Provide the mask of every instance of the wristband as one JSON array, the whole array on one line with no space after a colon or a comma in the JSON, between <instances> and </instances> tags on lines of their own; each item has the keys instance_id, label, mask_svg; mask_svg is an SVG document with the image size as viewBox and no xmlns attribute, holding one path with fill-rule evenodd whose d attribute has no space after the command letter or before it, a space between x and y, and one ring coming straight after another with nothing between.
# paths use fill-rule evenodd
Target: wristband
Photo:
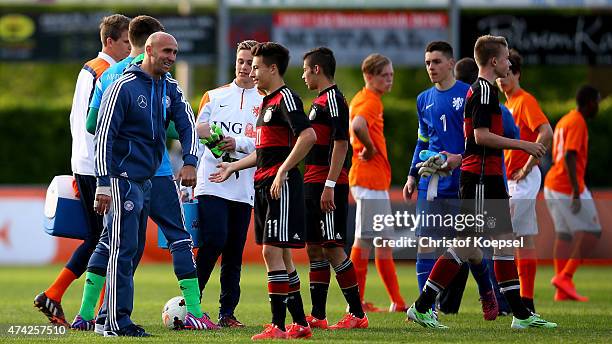
<instances>
[{"instance_id":1,"label":"wristband","mask_svg":"<svg viewBox=\"0 0 612 344\"><path fill-rule=\"evenodd\" d=\"M111 195L111 190L110 186L97 186L95 193L95 195L105 195L110 197Z\"/></svg>"},{"instance_id":2,"label":"wristband","mask_svg":"<svg viewBox=\"0 0 612 344\"><path fill-rule=\"evenodd\" d=\"M334 188L336 184L336 182L331 180L326 180L325 183L325 187Z\"/></svg>"}]
</instances>

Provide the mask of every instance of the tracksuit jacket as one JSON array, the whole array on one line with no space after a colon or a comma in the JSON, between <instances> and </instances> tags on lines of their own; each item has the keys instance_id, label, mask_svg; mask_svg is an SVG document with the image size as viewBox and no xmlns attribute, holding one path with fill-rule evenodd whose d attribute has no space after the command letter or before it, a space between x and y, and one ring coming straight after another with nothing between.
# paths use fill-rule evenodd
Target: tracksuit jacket
<instances>
[{"instance_id":1,"label":"tracksuit jacket","mask_svg":"<svg viewBox=\"0 0 612 344\"><path fill-rule=\"evenodd\" d=\"M95 140L96 149L95 158L95 168L99 186L110 186L110 177L123 178L139 182L145 181L153 177L161 162L165 148L167 123L172 119L176 126L182 147L184 165L197 166L197 138L194 114L176 80L167 75L155 80L141 69L140 65L133 65L126 69L122 77L113 83L104 93L98 119Z\"/></svg>"}]
</instances>

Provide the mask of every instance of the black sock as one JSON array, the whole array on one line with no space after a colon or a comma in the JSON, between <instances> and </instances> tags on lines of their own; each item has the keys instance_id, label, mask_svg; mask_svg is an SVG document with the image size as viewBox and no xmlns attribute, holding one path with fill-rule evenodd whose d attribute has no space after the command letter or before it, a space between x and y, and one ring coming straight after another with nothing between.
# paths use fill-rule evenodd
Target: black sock
<instances>
[{"instance_id":1,"label":"black sock","mask_svg":"<svg viewBox=\"0 0 612 344\"><path fill-rule=\"evenodd\" d=\"M359 287L357 282L355 270L351 260L348 257L346 260L334 269L336 273L336 278L346 300L349 305L349 312L359 318L363 318L365 314L363 310L360 298Z\"/></svg>"},{"instance_id":2,"label":"black sock","mask_svg":"<svg viewBox=\"0 0 612 344\"><path fill-rule=\"evenodd\" d=\"M513 280L499 283L500 289L509 304L513 314L517 318L522 320L528 318L531 314L531 313L523 302L520 295L520 285L518 280Z\"/></svg>"},{"instance_id":3,"label":"black sock","mask_svg":"<svg viewBox=\"0 0 612 344\"><path fill-rule=\"evenodd\" d=\"M293 322L298 324L302 326L308 326L305 316L303 304L300 292L300 282L299 277L295 269L294 271L288 274L289 280L289 290L287 300L287 308L292 316Z\"/></svg>"},{"instance_id":4,"label":"black sock","mask_svg":"<svg viewBox=\"0 0 612 344\"><path fill-rule=\"evenodd\" d=\"M311 315L319 319L326 319L326 304L330 279L330 270L328 260L322 261L312 261L310 264L310 271L309 275L310 279L310 292L312 307Z\"/></svg>"},{"instance_id":5,"label":"black sock","mask_svg":"<svg viewBox=\"0 0 612 344\"><path fill-rule=\"evenodd\" d=\"M272 271L268 272L268 280L269 300L271 305L272 319L272 324L276 325L280 330L285 331L285 320L287 307L288 289L288 276L286 270L280 270L276 271Z\"/></svg>"},{"instance_id":6,"label":"black sock","mask_svg":"<svg viewBox=\"0 0 612 344\"><path fill-rule=\"evenodd\" d=\"M417 311L421 313L425 313L431 309L432 305L435 301L438 294L443 289L430 280L427 280L425 287L423 291L418 298L415 303L415 307Z\"/></svg>"},{"instance_id":7,"label":"black sock","mask_svg":"<svg viewBox=\"0 0 612 344\"><path fill-rule=\"evenodd\" d=\"M521 298L522 300L524 305L527 307L530 312L535 313L536 313L535 311L534 300L530 298L522 297Z\"/></svg>"}]
</instances>

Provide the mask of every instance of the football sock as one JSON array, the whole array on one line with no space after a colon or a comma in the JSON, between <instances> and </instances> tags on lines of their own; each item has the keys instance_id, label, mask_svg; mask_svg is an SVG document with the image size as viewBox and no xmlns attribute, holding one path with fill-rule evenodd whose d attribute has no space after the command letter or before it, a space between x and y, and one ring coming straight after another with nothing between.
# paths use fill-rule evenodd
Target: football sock
<instances>
[{"instance_id":1,"label":"football sock","mask_svg":"<svg viewBox=\"0 0 612 344\"><path fill-rule=\"evenodd\" d=\"M433 268L422 292L415 303L415 306L418 312L425 313L435 301L438 294L440 292L450 283L460 270L461 266L461 262L453 251L449 249L437 260Z\"/></svg>"},{"instance_id":2,"label":"football sock","mask_svg":"<svg viewBox=\"0 0 612 344\"><path fill-rule=\"evenodd\" d=\"M572 245L571 241L569 239L567 240L557 238L555 239L554 252L554 264L555 274L559 274L563 270L569 259L571 255Z\"/></svg>"},{"instance_id":3,"label":"football sock","mask_svg":"<svg viewBox=\"0 0 612 344\"><path fill-rule=\"evenodd\" d=\"M382 279L388 294L392 302L396 303L398 305L405 305L405 301L401 295L394 262L392 250L389 246L384 248L375 248L375 263L379 274Z\"/></svg>"},{"instance_id":4,"label":"football sock","mask_svg":"<svg viewBox=\"0 0 612 344\"><path fill-rule=\"evenodd\" d=\"M203 317L203 314L200 305L200 294L198 282L198 278L189 278L187 279L183 279L178 281L178 283L185 301L187 311L197 318Z\"/></svg>"},{"instance_id":5,"label":"football sock","mask_svg":"<svg viewBox=\"0 0 612 344\"><path fill-rule=\"evenodd\" d=\"M436 253L432 252L426 253L417 253L416 260L416 275L419 289L419 293L421 293L425 286L427 280L436 261Z\"/></svg>"},{"instance_id":6,"label":"football sock","mask_svg":"<svg viewBox=\"0 0 612 344\"><path fill-rule=\"evenodd\" d=\"M71 284L77 277L70 269L64 267L60 272L55 281L49 287L45 292L46 296L54 301L61 302L62 297L67 289Z\"/></svg>"},{"instance_id":7,"label":"football sock","mask_svg":"<svg viewBox=\"0 0 612 344\"><path fill-rule=\"evenodd\" d=\"M336 279L349 306L349 312L359 318L363 318L364 314L362 307L356 275L354 266L348 257L343 263L334 268L336 275Z\"/></svg>"},{"instance_id":8,"label":"football sock","mask_svg":"<svg viewBox=\"0 0 612 344\"><path fill-rule=\"evenodd\" d=\"M105 282L100 292L100 295L98 303L96 309L97 307L97 312L98 314L103 304L105 295L105 293L106 286Z\"/></svg>"},{"instance_id":9,"label":"football sock","mask_svg":"<svg viewBox=\"0 0 612 344\"><path fill-rule=\"evenodd\" d=\"M94 319L94 315L99 296L104 289L106 277L87 271L85 275L85 283L84 283L82 300L80 309L78 313L85 321L89 321Z\"/></svg>"},{"instance_id":10,"label":"football sock","mask_svg":"<svg viewBox=\"0 0 612 344\"><path fill-rule=\"evenodd\" d=\"M285 331L285 321L287 306L287 297L289 289L288 275L286 270L277 270L268 272L268 290L272 316L272 324L276 325L280 330Z\"/></svg>"},{"instance_id":11,"label":"football sock","mask_svg":"<svg viewBox=\"0 0 612 344\"><path fill-rule=\"evenodd\" d=\"M292 316L293 322L298 324L302 326L308 326L305 316L303 304L300 292L300 280L296 270L288 274L288 287L287 308Z\"/></svg>"},{"instance_id":12,"label":"football sock","mask_svg":"<svg viewBox=\"0 0 612 344\"><path fill-rule=\"evenodd\" d=\"M520 285L517 270L513 256L493 256L495 275L502 293L508 302L514 316L519 319L527 319L531 314L530 312L524 304L520 296Z\"/></svg>"},{"instance_id":13,"label":"football sock","mask_svg":"<svg viewBox=\"0 0 612 344\"><path fill-rule=\"evenodd\" d=\"M582 259L578 259L572 258L573 259L569 259L567 263L563 269L560 274L564 275L569 278L572 279L578 267L580 266Z\"/></svg>"},{"instance_id":14,"label":"football sock","mask_svg":"<svg viewBox=\"0 0 612 344\"><path fill-rule=\"evenodd\" d=\"M328 260L324 260L322 261L310 261L310 268L309 276L310 282L310 293L312 304L312 308L311 315L319 319L325 319L326 315L326 303L331 275Z\"/></svg>"},{"instance_id":15,"label":"football sock","mask_svg":"<svg viewBox=\"0 0 612 344\"><path fill-rule=\"evenodd\" d=\"M534 299L534 288L537 265L537 261L536 250L533 248L519 248L517 251L518 260L517 268L520 284L520 294L525 304L530 311L534 312L535 310L533 299Z\"/></svg>"},{"instance_id":16,"label":"football sock","mask_svg":"<svg viewBox=\"0 0 612 344\"><path fill-rule=\"evenodd\" d=\"M493 289L489 276L488 267L484 259L478 264L468 264L472 275L477 283L479 292L479 295L483 296Z\"/></svg>"},{"instance_id":17,"label":"football sock","mask_svg":"<svg viewBox=\"0 0 612 344\"><path fill-rule=\"evenodd\" d=\"M360 298L363 302L364 297L369 256L369 249L353 246L351 252L350 259L354 265L357 281L359 286Z\"/></svg>"}]
</instances>

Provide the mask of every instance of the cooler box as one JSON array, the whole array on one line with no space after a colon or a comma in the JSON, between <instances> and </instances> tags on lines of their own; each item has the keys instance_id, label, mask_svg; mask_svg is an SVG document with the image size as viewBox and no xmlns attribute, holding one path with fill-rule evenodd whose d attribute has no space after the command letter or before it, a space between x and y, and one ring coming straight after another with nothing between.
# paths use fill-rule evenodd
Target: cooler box
<instances>
[{"instance_id":1,"label":"cooler box","mask_svg":"<svg viewBox=\"0 0 612 344\"><path fill-rule=\"evenodd\" d=\"M200 247L199 232L198 234L199 228L198 203L197 199L189 202L182 203L182 205L185 223L186 228L191 237L193 241L194 247ZM165 249L169 248L168 247L168 243L160 227L158 227L158 247Z\"/></svg>"},{"instance_id":2,"label":"cooler box","mask_svg":"<svg viewBox=\"0 0 612 344\"><path fill-rule=\"evenodd\" d=\"M44 208L44 227L46 232L53 236L78 239L86 239L89 235L89 226L86 217L85 210L82 205L80 199L76 197L73 187L74 176L63 175L54 177L47 190Z\"/></svg>"}]
</instances>

